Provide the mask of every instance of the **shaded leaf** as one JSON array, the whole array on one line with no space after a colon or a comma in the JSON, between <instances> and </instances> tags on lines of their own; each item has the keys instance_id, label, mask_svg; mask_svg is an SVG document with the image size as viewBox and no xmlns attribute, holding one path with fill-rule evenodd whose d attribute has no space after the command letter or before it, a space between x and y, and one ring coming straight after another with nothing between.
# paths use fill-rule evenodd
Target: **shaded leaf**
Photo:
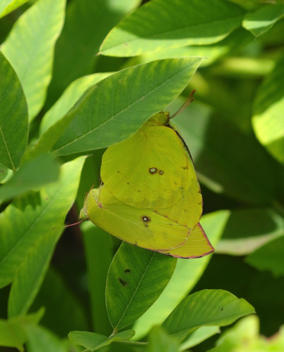
<instances>
[{"instance_id":1,"label":"shaded leaf","mask_svg":"<svg viewBox=\"0 0 284 352\"><path fill-rule=\"evenodd\" d=\"M283 255L284 251L284 236L282 236L273 240L259 248L254 252L249 255L246 259L246 263L247 262L254 267L260 270L270 270L276 276L284 275Z\"/></svg>"},{"instance_id":2,"label":"shaded leaf","mask_svg":"<svg viewBox=\"0 0 284 352\"><path fill-rule=\"evenodd\" d=\"M33 326L31 325L26 328L27 340L27 352L68 352L64 345L57 336L43 327L39 326Z\"/></svg>"},{"instance_id":3,"label":"shaded leaf","mask_svg":"<svg viewBox=\"0 0 284 352\"><path fill-rule=\"evenodd\" d=\"M26 330L28 326L31 326L38 323L41 318L43 314L43 310L42 309L36 313L30 315L12 318L7 320L0 319L0 346L12 347L16 347L19 351L23 352L24 350L23 344L26 342L27 338Z\"/></svg>"},{"instance_id":4,"label":"shaded leaf","mask_svg":"<svg viewBox=\"0 0 284 352\"><path fill-rule=\"evenodd\" d=\"M83 307L82 301L81 303L75 294L74 289L70 288L66 281L54 268L50 267L48 271L38 294L31 308L32 312L40 307L44 306L46 310L43 318L41 321L42 325L50 329L59 336L66 337L69 332L73 329L84 330L88 329L88 324L87 315Z\"/></svg>"},{"instance_id":5,"label":"shaded leaf","mask_svg":"<svg viewBox=\"0 0 284 352\"><path fill-rule=\"evenodd\" d=\"M284 236L284 218L280 216L277 212L269 208L254 208L244 210L232 211L225 228L221 239L215 248L215 252L218 253L233 255L246 255L254 251L258 248L280 236Z\"/></svg>"},{"instance_id":6,"label":"shaded leaf","mask_svg":"<svg viewBox=\"0 0 284 352\"><path fill-rule=\"evenodd\" d=\"M126 0L122 1L104 0L73 0L67 7L65 23L61 34L56 45L55 50L53 77L48 92L48 106L54 103L62 93L67 86L76 79L87 74L94 72L94 67L97 60L95 56L103 39L110 30L129 12L135 9L139 4L141 0Z\"/></svg>"},{"instance_id":7,"label":"shaded leaf","mask_svg":"<svg viewBox=\"0 0 284 352\"><path fill-rule=\"evenodd\" d=\"M185 341L181 344L180 349L181 351L186 350L197 345L216 334L220 333L220 330L218 326L205 326L195 330L195 331L189 334Z\"/></svg>"},{"instance_id":8,"label":"shaded leaf","mask_svg":"<svg viewBox=\"0 0 284 352\"><path fill-rule=\"evenodd\" d=\"M85 251L88 273L88 281L92 314L92 319L93 325L96 329L95 331L102 334L107 334L111 333L111 325L110 325L107 313L105 299L105 292L107 273L113 257L113 250L110 235L99 228L94 226L91 222L85 222L81 227L83 234Z\"/></svg>"},{"instance_id":9,"label":"shaded leaf","mask_svg":"<svg viewBox=\"0 0 284 352\"><path fill-rule=\"evenodd\" d=\"M241 317L255 312L253 307L243 299L239 299L229 292L221 290L204 290L195 293L185 298L168 317L162 325L169 333L175 335L179 340L183 340L189 333L202 326L225 326L230 324Z\"/></svg>"},{"instance_id":10,"label":"shaded leaf","mask_svg":"<svg viewBox=\"0 0 284 352\"><path fill-rule=\"evenodd\" d=\"M0 159L2 164L15 171L19 165L26 148L28 137L28 116L27 105L23 90L19 80L14 70L4 55L0 51L0 100L1 104L0 117Z\"/></svg>"},{"instance_id":11,"label":"shaded leaf","mask_svg":"<svg viewBox=\"0 0 284 352\"><path fill-rule=\"evenodd\" d=\"M257 37L261 35L270 29L274 24L276 22L284 16L284 4L270 4L272 5L267 5L260 8L253 12L246 14L243 23L243 27L250 31L254 35Z\"/></svg>"},{"instance_id":12,"label":"shaded leaf","mask_svg":"<svg viewBox=\"0 0 284 352\"><path fill-rule=\"evenodd\" d=\"M110 73L96 73L96 74L85 76L78 79L71 83L54 105L52 106L44 116L41 122L40 129L40 133L41 135L51 126L65 115L72 107L87 89L98 82L110 75Z\"/></svg>"},{"instance_id":13,"label":"shaded leaf","mask_svg":"<svg viewBox=\"0 0 284 352\"><path fill-rule=\"evenodd\" d=\"M178 352L180 351L178 341L176 340L172 337L168 335L162 327L158 326L154 326L151 330L149 336L149 343L148 347L146 351L149 352Z\"/></svg>"},{"instance_id":14,"label":"shaded leaf","mask_svg":"<svg viewBox=\"0 0 284 352\"><path fill-rule=\"evenodd\" d=\"M183 90L201 62L201 58L183 58L156 61L123 70L106 78L88 90L72 109L57 123L61 125L65 124L69 125L54 146L54 150L59 156L102 148L121 141L135 133L149 117L160 111ZM56 133L57 124L55 124L52 131ZM49 133L49 129L42 137Z\"/></svg>"},{"instance_id":15,"label":"shaded leaf","mask_svg":"<svg viewBox=\"0 0 284 352\"><path fill-rule=\"evenodd\" d=\"M15 196L20 195L32 189L38 188L46 184L53 182L57 180L59 175L59 166L57 162L52 155L48 154L41 154L36 158L28 162L22 166L20 168L12 178L0 188L0 200L13 198Z\"/></svg>"},{"instance_id":16,"label":"shaded leaf","mask_svg":"<svg viewBox=\"0 0 284 352\"><path fill-rule=\"evenodd\" d=\"M37 243L41 238L53 233L52 227L62 227L65 217L75 198L79 181L81 169L85 158L79 158L65 164L61 168L61 175L59 181L42 189L37 192L30 192L25 196L16 198L0 215L0 240L1 244L0 251L0 287L4 287L13 281L17 271L26 255Z\"/></svg>"},{"instance_id":17,"label":"shaded leaf","mask_svg":"<svg viewBox=\"0 0 284 352\"><path fill-rule=\"evenodd\" d=\"M212 256L204 256L206 257L190 260L182 259L178 259L176 267L171 279L167 286L155 303L140 317L134 325L134 329L136 332L135 339L139 339L145 335L154 324L161 324L183 298L187 296L202 275ZM221 211L205 215L201 219L201 224L205 231L212 245L215 247L225 227L230 214L228 211Z\"/></svg>"},{"instance_id":18,"label":"shaded leaf","mask_svg":"<svg viewBox=\"0 0 284 352\"><path fill-rule=\"evenodd\" d=\"M254 115L252 121L254 130L258 139L279 162L284 163L284 121L283 117L284 101L284 89L283 85L284 75L284 54L278 61L274 69L270 75L268 75L260 87L257 94L254 105Z\"/></svg>"},{"instance_id":19,"label":"shaded leaf","mask_svg":"<svg viewBox=\"0 0 284 352\"><path fill-rule=\"evenodd\" d=\"M61 30L64 20L65 0L39 0L21 16L15 24L11 32L2 47L3 52L17 73L24 90L27 100L30 120L35 117L43 105L45 98L47 87L51 79L51 73L53 58L53 53L55 42Z\"/></svg>"},{"instance_id":20,"label":"shaded leaf","mask_svg":"<svg viewBox=\"0 0 284 352\"><path fill-rule=\"evenodd\" d=\"M63 230L59 229L41 236L35 243L32 248L29 249L23 259L19 268L16 273L10 292L8 304L8 317L12 317L26 314L34 299L39 290L47 270L56 244Z\"/></svg>"},{"instance_id":21,"label":"shaded leaf","mask_svg":"<svg viewBox=\"0 0 284 352\"><path fill-rule=\"evenodd\" d=\"M198 45L214 43L222 39L241 24L244 12L242 8L234 4L218 0L207 0L203 1L193 0L156 0L147 3L122 21L108 34L100 48L100 52L104 55L115 56L133 56L142 54L165 48L184 46L192 44Z\"/></svg>"},{"instance_id":22,"label":"shaded leaf","mask_svg":"<svg viewBox=\"0 0 284 352\"><path fill-rule=\"evenodd\" d=\"M223 193L239 200L247 202L251 204L258 203L271 203L278 197L282 196L278 189L278 185L283 185L284 174L279 164L274 161L265 151L252 134L245 133L231 123L213 114L201 105L195 103L181 113L174 119L174 123L177 127L190 150L192 156L197 170L200 182L205 184L210 189L217 193Z\"/></svg>"},{"instance_id":23,"label":"shaded leaf","mask_svg":"<svg viewBox=\"0 0 284 352\"><path fill-rule=\"evenodd\" d=\"M95 333L83 331L73 331L68 334L70 341L74 343L82 346L91 351L95 351L114 342L118 341L120 342L127 341L133 337L135 333L133 330L125 330L127 331L120 332L116 334L109 337Z\"/></svg>"},{"instance_id":24,"label":"shaded leaf","mask_svg":"<svg viewBox=\"0 0 284 352\"><path fill-rule=\"evenodd\" d=\"M134 246L123 241L113 260L108 273L106 289L106 302L109 319L114 328L120 329L132 323L142 315L156 300L162 292L168 283L175 269L177 259L151 251Z\"/></svg>"}]
</instances>

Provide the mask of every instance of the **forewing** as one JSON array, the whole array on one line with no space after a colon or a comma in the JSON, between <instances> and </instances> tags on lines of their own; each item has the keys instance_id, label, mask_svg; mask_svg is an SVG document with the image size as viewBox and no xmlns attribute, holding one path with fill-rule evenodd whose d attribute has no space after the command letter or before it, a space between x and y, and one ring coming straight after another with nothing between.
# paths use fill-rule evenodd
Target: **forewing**
<instances>
[{"instance_id":1,"label":"forewing","mask_svg":"<svg viewBox=\"0 0 284 352\"><path fill-rule=\"evenodd\" d=\"M103 182L114 196L122 202L135 207L152 209L161 208L167 208L172 206L180 200L188 181L188 156L182 142L173 129L165 126L149 126L147 125L130 138L107 149L103 156L101 171L101 178Z\"/></svg>"},{"instance_id":2,"label":"forewing","mask_svg":"<svg viewBox=\"0 0 284 352\"><path fill-rule=\"evenodd\" d=\"M201 191L193 163L189 155L188 156L188 176L186 185L183 191L182 196L172 207L166 208L160 208L156 209L159 214L166 216L170 219L177 222L182 225L189 227L191 229L195 228L201 217L203 208Z\"/></svg>"},{"instance_id":3,"label":"forewing","mask_svg":"<svg viewBox=\"0 0 284 352\"><path fill-rule=\"evenodd\" d=\"M199 222L196 227L191 232L187 241L184 245L172 250L168 251L158 251L161 253L169 255L174 257L190 259L188 258L197 258L202 257L211 253L215 250L214 249Z\"/></svg>"}]
</instances>

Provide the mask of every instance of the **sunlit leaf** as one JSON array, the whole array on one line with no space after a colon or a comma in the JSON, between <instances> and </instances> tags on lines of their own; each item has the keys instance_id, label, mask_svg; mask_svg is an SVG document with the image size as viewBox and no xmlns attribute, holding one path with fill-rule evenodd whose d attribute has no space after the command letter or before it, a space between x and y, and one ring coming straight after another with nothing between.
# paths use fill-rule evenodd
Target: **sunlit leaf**
<instances>
[{"instance_id":1,"label":"sunlit leaf","mask_svg":"<svg viewBox=\"0 0 284 352\"><path fill-rule=\"evenodd\" d=\"M225 326L232 323L241 317L255 312L253 307L246 301L238 298L229 292L221 290L204 290L195 293L185 298L168 317L162 325L167 330L169 334L172 334L182 341L189 333L202 326Z\"/></svg>"},{"instance_id":2,"label":"sunlit leaf","mask_svg":"<svg viewBox=\"0 0 284 352\"><path fill-rule=\"evenodd\" d=\"M43 134L51 126L56 122L62 118L72 107L87 89L101 80L105 78L111 74L109 73L96 73L96 74L85 76L78 79L71 83L54 105L52 106L44 116L41 122L40 129L40 133Z\"/></svg>"},{"instance_id":3,"label":"sunlit leaf","mask_svg":"<svg viewBox=\"0 0 284 352\"><path fill-rule=\"evenodd\" d=\"M241 24L244 12L242 8L232 3L219 0L155 0L147 3L122 21L108 34L100 48L100 52L104 55L115 56L133 56L166 48L196 44L200 45L214 43L222 39Z\"/></svg>"},{"instance_id":4,"label":"sunlit leaf","mask_svg":"<svg viewBox=\"0 0 284 352\"><path fill-rule=\"evenodd\" d=\"M94 67L97 60L96 54L97 54L102 41L109 31L125 16L139 5L140 0L125 0L121 1L105 0L74 0L67 5L66 18L64 26L55 48L53 76L48 92L47 102L48 106L52 105L59 97L68 85L76 79L80 77L94 72Z\"/></svg>"},{"instance_id":5,"label":"sunlit leaf","mask_svg":"<svg viewBox=\"0 0 284 352\"><path fill-rule=\"evenodd\" d=\"M15 24L11 32L2 47L3 52L15 70L23 87L27 100L30 120L35 117L43 105L45 98L47 87L51 79L51 73L53 58L53 54L55 42L61 30L64 20L65 0L39 0L21 16Z\"/></svg>"},{"instance_id":6,"label":"sunlit leaf","mask_svg":"<svg viewBox=\"0 0 284 352\"><path fill-rule=\"evenodd\" d=\"M284 163L284 120L283 116L284 102L284 89L283 85L284 75L284 55L278 61L272 73L268 75L260 87L257 94L254 106L253 126L257 137L259 140L267 149L279 162Z\"/></svg>"},{"instance_id":7,"label":"sunlit leaf","mask_svg":"<svg viewBox=\"0 0 284 352\"><path fill-rule=\"evenodd\" d=\"M253 12L246 14L246 15L243 21L243 27L250 31L257 37L261 35L270 29L274 24L276 22L284 16L284 5L279 3L280 4L270 4L262 7Z\"/></svg>"},{"instance_id":8,"label":"sunlit leaf","mask_svg":"<svg viewBox=\"0 0 284 352\"><path fill-rule=\"evenodd\" d=\"M21 265L24 259L41 238L46 238L50 233L53 237L54 230L51 230L56 227L61 229L67 213L75 199L80 176L81 169L85 158L78 158L62 166L61 173L59 181L43 188L39 191L30 192L26 195L15 199L0 215L0 240L1 244L0 251L0 287L4 287L13 281L18 269ZM34 272L36 274L37 267Z\"/></svg>"},{"instance_id":9,"label":"sunlit leaf","mask_svg":"<svg viewBox=\"0 0 284 352\"><path fill-rule=\"evenodd\" d=\"M54 146L54 150L59 156L102 148L118 142L130 136L139 129L146 120L155 113L159 112L183 90L201 62L201 58L188 58L161 60L129 68L121 71L106 78L88 90L71 110L41 137L52 141L56 133L60 133L64 124L68 126Z\"/></svg>"}]
</instances>

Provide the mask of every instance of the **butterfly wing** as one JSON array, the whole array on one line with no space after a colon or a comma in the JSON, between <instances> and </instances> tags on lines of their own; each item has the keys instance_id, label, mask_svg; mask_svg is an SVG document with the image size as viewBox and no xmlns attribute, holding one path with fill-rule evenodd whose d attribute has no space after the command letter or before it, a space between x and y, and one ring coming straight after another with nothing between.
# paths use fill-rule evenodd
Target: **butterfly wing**
<instances>
[{"instance_id":1,"label":"butterfly wing","mask_svg":"<svg viewBox=\"0 0 284 352\"><path fill-rule=\"evenodd\" d=\"M184 245L172 250L168 251L158 251L161 253L180 258L197 258L202 257L211 253L215 250L214 249L199 222L196 227L192 230L189 237L187 241Z\"/></svg>"},{"instance_id":2,"label":"butterfly wing","mask_svg":"<svg viewBox=\"0 0 284 352\"><path fill-rule=\"evenodd\" d=\"M170 219L177 222L182 225L186 226L191 229L193 229L199 221L200 217L201 217L203 208L201 190L200 192L200 187L194 167L192 160L189 155L188 164L188 174L187 183L183 191L182 196L174 205L168 208L162 208L156 209L158 213L169 218Z\"/></svg>"},{"instance_id":3,"label":"butterfly wing","mask_svg":"<svg viewBox=\"0 0 284 352\"><path fill-rule=\"evenodd\" d=\"M181 140L172 128L164 126L152 126L147 124L134 135L128 139L115 145L109 147L102 157L101 178L103 182L114 196L122 202L135 207L142 208L168 208L179 201L188 182L188 155Z\"/></svg>"},{"instance_id":4,"label":"butterfly wing","mask_svg":"<svg viewBox=\"0 0 284 352\"><path fill-rule=\"evenodd\" d=\"M190 231L186 226L183 226L163 216L152 210L146 208L142 209L125 204L116 199L108 190L104 185L99 189L92 190L85 201L84 210L90 220L96 225L116 237L122 240L140 247L156 251L167 250L172 250L182 245L187 241Z\"/></svg>"}]
</instances>

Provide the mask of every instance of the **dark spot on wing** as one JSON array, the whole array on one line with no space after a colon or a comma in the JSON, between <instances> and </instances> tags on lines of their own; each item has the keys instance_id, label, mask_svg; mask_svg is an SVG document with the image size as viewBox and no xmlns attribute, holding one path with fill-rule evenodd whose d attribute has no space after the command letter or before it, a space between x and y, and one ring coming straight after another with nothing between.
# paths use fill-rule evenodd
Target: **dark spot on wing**
<instances>
[{"instance_id":1,"label":"dark spot on wing","mask_svg":"<svg viewBox=\"0 0 284 352\"><path fill-rule=\"evenodd\" d=\"M150 174L154 174L157 173L158 170L156 169L158 168L152 167L150 169L149 167L149 172Z\"/></svg>"}]
</instances>

